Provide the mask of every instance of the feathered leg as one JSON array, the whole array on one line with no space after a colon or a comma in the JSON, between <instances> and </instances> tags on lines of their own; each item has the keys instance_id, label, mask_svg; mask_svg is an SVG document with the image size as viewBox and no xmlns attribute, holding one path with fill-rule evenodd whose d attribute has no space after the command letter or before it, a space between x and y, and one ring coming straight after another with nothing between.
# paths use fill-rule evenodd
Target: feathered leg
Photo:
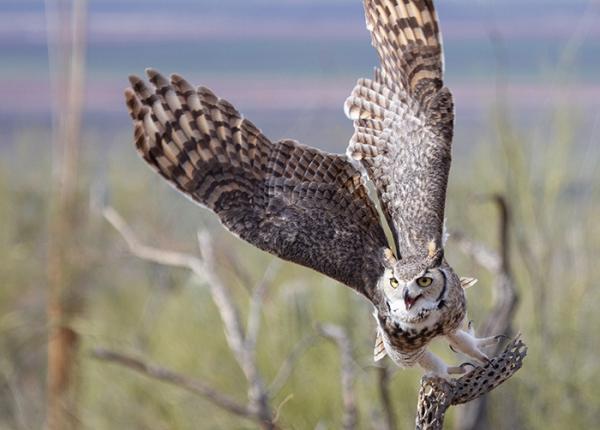
<instances>
[{"instance_id":1,"label":"feathered leg","mask_svg":"<svg viewBox=\"0 0 600 430\"><path fill-rule=\"evenodd\" d=\"M482 349L496 344L505 336L494 336L482 338L477 338L474 334L471 323L469 326L468 332L460 329L453 333L447 335L448 342L453 349L466 355L475 360L480 364L484 364L489 361L489 357L484 353Z\"/></svg>"}]
</instances>

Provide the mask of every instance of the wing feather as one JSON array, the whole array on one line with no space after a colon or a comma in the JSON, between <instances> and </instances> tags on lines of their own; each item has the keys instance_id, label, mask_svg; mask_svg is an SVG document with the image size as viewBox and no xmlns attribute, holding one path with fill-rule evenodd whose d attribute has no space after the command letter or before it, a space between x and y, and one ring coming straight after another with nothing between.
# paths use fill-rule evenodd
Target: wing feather
<instances>
[{"instance_id":1,"label":"wing feather","mask_svg":"<svg viewBox=\"0 0 600 430\"><path fill-rule=\"evenodd\" d=\"M243 239L264 250L285 259L311 268L327 275L370 297L378 279L384 269L384 254L387 244L375 207L369 198L361 174L345 156L329 154L287 139L273 144L249 121L243 118L231 104L202 87L195 89L181 77L174 75L169 81L154 70L148 70L148 76L153 88L135 76L130 77L132 87L125 92L127 106L133 120L135 145L141 155L150 166L180 191L217 214L225 227Z\"/></svg>"},{"instance_id":2,"label":"wing feather","mask_svg":"<svg viewBox=\"0 0 600 430\"><path fill-rule=\"evenodd\" d=\"M354 121L355 132L350 141L347 152L349 156L361 162L375 186L386 218L392 230L400 257L417 256L431 252L431 241L441 250L446 191L451 159L451 147L454 117L452 95L443 85L443 59L441 38L435 9L431 0L364 0L367 27L372 36L372 42L379 55L381 66L375 72L374 79L360 79L345 104L346 115Z\"/></svg>"}]
</instances>

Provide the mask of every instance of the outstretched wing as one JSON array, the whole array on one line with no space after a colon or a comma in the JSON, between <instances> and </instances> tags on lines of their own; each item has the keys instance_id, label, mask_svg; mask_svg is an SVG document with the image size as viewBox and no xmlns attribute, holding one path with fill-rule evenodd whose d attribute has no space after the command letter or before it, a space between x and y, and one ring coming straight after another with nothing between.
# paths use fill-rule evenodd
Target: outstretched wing
<instances>
[{"instance_id":1,"label":"outstretched wing","mask_svg":"<svg viewBox=\"0 0 600 430\"><path fill-rule=\"evenodd\" d=\"M383 263L386 240L375 209L367 194L360 172L343 156L329 154L290 140L272 143L249 121L243 118L232 105L205 88L194 89L179 76L172 76L170 82L155 71L149 70L147 75L155 88L150 88L138 77L130 77L132 88L125 91L126 102L134 124L135 145L145 161L177 189L197 202L215 212L230 231L259 248L285 259L319 271L353 288L369 297L384 269Z\"/></svg>"},{"instance_id":2,"label":"outstretched wing","mask_svg":"<svg viewBox=\"0 0 600 430\"><path fill-rule=\"evenodd\" d=\"M453 101L449 90L443 87L443 54L437 19L432 0L364 0L367 27L372 36L372 43L379 55L381 67L375 71L375 79L360 79L346 103L344 112L354 121L355 131L348 147L348 155L361 161L376 188L386 217L395 237L396 246L401 257L418 256L432 252L432 243L438 251L442 248L442 236L446 190L451 160L451 144L453 133Z\"/></svg>"}]
</instances>

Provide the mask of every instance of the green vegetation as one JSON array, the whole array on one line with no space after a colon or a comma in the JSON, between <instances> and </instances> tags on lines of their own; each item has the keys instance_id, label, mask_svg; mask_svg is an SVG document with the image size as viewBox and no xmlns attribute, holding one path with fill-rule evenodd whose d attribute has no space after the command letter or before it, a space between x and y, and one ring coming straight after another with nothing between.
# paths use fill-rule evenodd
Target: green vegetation
<instances>
[{"instance_id":1,"label":"green vegetation","mask_svg":"<svg viewBox=\"0 0 600 430\"><path fill-rule=\"evenodd\" d=\"M131 257L121 237L100 216L98 202L106 201L120 212L146 244L195 253L197 228L209 230L214 235L220 273L244 312L249 299L248 288L259 282L273 258L226 234L214 217L175 193L138 160L131 146L128 131L114 134L107 156L98 136L85 135L85 166L80 185L79 215L85 231L77 240L81 253L74 257L76 283L83 298L74 328L82 337L79 364L79 417L85 429L131 429L254 428L254 424L229 415L203 399L114 365L90 359L89 352L99 345L128 352L207 382L242 402L246 395L246 382L227 345L217 311L204 281L184 270L166 268ZM560 111L539 123L551 125L539 130L518 131L500 114L493 115L491 132L455 158L448 200L448 226L492 247L496 242L496 212L482 196L497 192L507 195L514 221L512 259L521 298L514 326L521 331L530 348L522 371L491 395L490 408L495 429L512 429L516 423L527 429L594 428L600 420L600 365L597 359L600 291L594 287L600 272L599 178L596 172L597 149L592 155L576 143L577 118ZM48 136L42 131L21 131L15 146L1 150L0 169L0 429L40 428L43 422L46 340L46 260L51 147L41 144ZM369 428L381 407L376 385L377 377L371 358L375 331L370 306L353 292L309 270L282 262L265 299L258 348L259 367L268 383L297 342L314 332L316 323L332 322L346 327L353 341L361 428ZM320 338L299 357L291 376L273 402L274 409L287 398L280 411L280 424L294 428L339 428L342 410L338 351L334 345ZM479 277L481 282L468 292L470 317L477 323L485 318L490 299L490 275L463 256L450 240L447 255L461 274ZM400 428L412 429L419 370L396 371L391 381L393 402ZM440 345L440 351L450 361L454 357Z\"/></svg>"}]
</instances>

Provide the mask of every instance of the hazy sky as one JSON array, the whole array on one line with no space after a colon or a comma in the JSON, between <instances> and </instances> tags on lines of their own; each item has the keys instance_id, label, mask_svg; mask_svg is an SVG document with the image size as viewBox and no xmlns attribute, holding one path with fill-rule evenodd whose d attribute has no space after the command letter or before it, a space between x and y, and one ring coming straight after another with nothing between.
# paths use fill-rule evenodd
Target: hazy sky
<instances>
[{"instance_id":1,"label":"hazy sky","mask_svg":"<svg viewBox=\"0 0 600 430\"><path fill-rule=\"evenodd\" d=\"M153 66L167 73L176 72L183 74L192 82L209 86L223 96L232 99L243 111L270 110L336 111L342 121L341 106L357 78L370 75L377 61L365 28L361 1L354 0L91 0L89 13L87 103L87 112L123 116L122 93L128 73L142 73L144 67ZM503 75L511 103L522 109L538 109L564 99L581 109L597 109L600 98L600 2L577 0L442 0L437 2L446 48L447 82L456 95L458 113L468 120L474 111L483 116L494 102L497 76ZM51 105L47 41L48 16L44 14L44 4L56 4L51 0L0 0L0 98L14 103L0 105L0 116L47 112Z\"/></svg>"}]
</instances>

